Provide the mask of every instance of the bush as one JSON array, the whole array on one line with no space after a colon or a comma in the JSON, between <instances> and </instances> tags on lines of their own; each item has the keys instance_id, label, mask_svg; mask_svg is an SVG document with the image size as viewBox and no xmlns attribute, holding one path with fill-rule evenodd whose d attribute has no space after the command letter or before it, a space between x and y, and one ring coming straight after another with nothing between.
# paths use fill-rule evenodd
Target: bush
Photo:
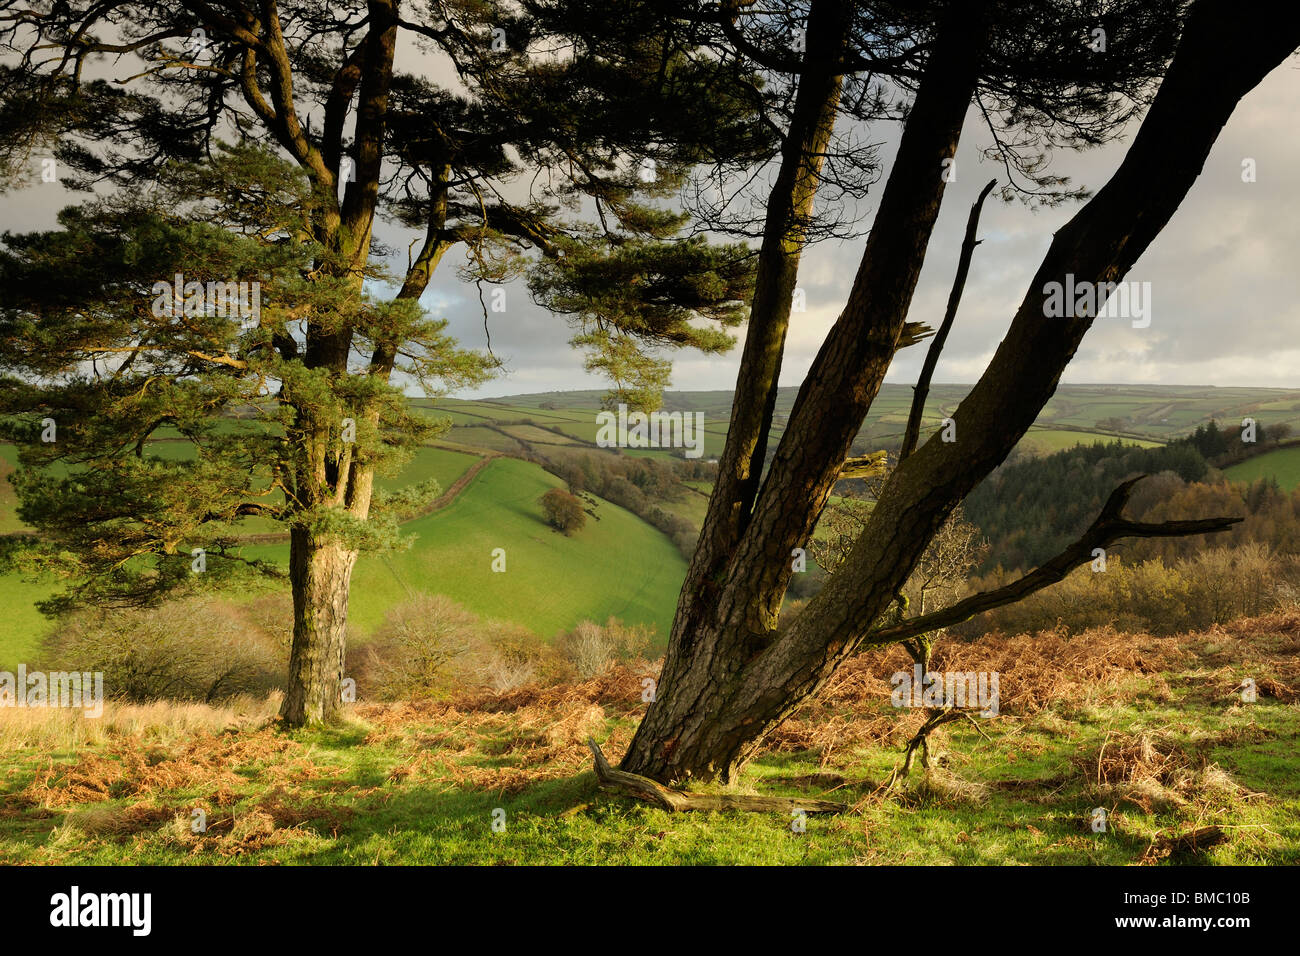
<instances>
[{"instance_id":1,"label":"bush","mask_svg":"<svg viewBox=\"0 0 1300 956\"><path fill-rule=\"evenodd\" d=\"M366 697L386 700L442 698L459 691L485 688L501 694L533 681L555 679L566 670L558 654L527 629L513 624L483 619L445 596L422 595L391 610L371 641L356 652L359 692Z\"/></svg>"},{"instance_id":2,"label":"bush","mask_svg":"<svg viewBox=\"0 0 1300 956\"><path fill-rule=\"evenodd\" d=\"M491 645L486 654L477 660L470 678L472 683L498 693L505 693L534 682L545 684L556 683L570 676L568 667L555 650L530 631L517 625L497 624L492 627Z\"/></svg>"},{"instance_id":3,"label":"bush","mask_svg":"<svg viewBox=\"0 0 1300 956\"><path fill-rule=\"evenodd\" d=\"M450 599L440 596L422 595L414 600L391 609L370 642L362 648L358 690L366 696L379 696L389 699L428 697L455 681L466 668L468 659L482 644L481 623L477 617Z\"/></svg>"},{"instance_id":4,"label":"bush","mask_svg":"<svg viewBox=\"0 0 1300 956\"><path fill-rule=\"evenodd\" d=\"M571 631L560 636L556 642L556 650L570 664L581 678L588 678L606 672L618 662L639 658L649 645L652 629L642 626L628 626L611 617L603 627L591 621L582 621Z\"/></svg>"},{"instance_id":5,"label":"bush","mask_svg":"<svg viewBox=\"0 0 1300 956\"><path fill-rule=\"evenodd\" d=\"M1110 555L1105 573L1094 573L1087 564L1077 569L1063 581L1016 604L1005 606L972 619L955 629L964 636L974 636L986 630L1001 630L1007 633L1032 633L1065 622L1074 630L1110 625L1125 630L1169 634L1187 630L1197 630L1243 617L1259 616L1286 604L1299 594L1294 583L1300 563L1275 556L1260 543L1247 543L1235 548L1210 548L1190 558L1167 564L1160 558L1129 563L1116 554ZM988 590L1006 583L1012 575L1004 572L972 581L973 590Z\"/></svg>"},{"instance_id":6,"label":"bush","mask_svg":"<svg viewBox=\"0 0 1300 956\"><path fill-rule=\"evenodd\" d=\"M586 514L579 499L565 490L558 488L552 488L543 495L540 500L549 524L553 527L567 535L582 528L586 522Z\"/></svg>"},{"instance_id":7,"label":"bush","mask_svg":"<svg viewBox=\"0 0 1300 956\"><path fill-rule=\"evenodd\" d=\"M41 657L47 670L103 671L105 696L137 703L163 699L216 702L244 694L265 694L282 687L287 665L287 649L277 635L260 629L243 609L202 597L168 603L158 608L81 612L59 623L43 640Z\"/></svg>"}]
</instances>

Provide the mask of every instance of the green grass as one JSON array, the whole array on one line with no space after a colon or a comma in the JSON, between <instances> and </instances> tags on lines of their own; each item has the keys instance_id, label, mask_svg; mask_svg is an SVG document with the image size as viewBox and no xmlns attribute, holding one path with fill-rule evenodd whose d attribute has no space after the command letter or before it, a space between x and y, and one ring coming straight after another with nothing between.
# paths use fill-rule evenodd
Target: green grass
<instances>
[{"instance_id":1,"label":"green grass","mask_svg":"<svg viewBox=\"0 0 1300 956\"><path fill-rule=\"evenodd\" d=\"M52 584L27 582L20 575L12 573L0 576L0 615L4 619L0 626L0 670L12 670L17 664L33 661L41 637L51 623L35 608L35 602L51 596L57 590Z\"/></svg>"},{"instance_id":2,"label":"green grass","mask_svg":"<svg viewBox=\"0 0 1300 956\"><path fill-rule=\"evenodd\" d=\"M1033 454L1046 453L1108 437L1096 431L1098 421L1119 417L1133 437L1125 440L1138 445L1156 444L1183 435L1212 418L1231 424L1248 415L1267 425L1285 422L1300 425L1300 391L1277 388L1223 388L1184 386L1062 385L1048 403L1021 447ZM442 401L437 406L456 420L451 439L476 444L483 422L530 420L556 428L585 444L594 445L597 427L595 421L602 393L594 390L509 396L482 402ZM700 411L706 416L706 457L719 456L730 414L731 395L726 391L665 392L664 409L670 411ZM884 384L857 438L863 444L901 437L913 397L910 384ZM969 385L932 385L923 418L929 431L954 410L969 390ZM772 437L779 437L793 405L796 388L778 389Z\"/></svg>"},{"instance_id":3,"label":"green grass","mask_svg":"<svg viewBox=\"0 0 1300 956\"><path fill-rule=\"evenodd\" d=\"M1300 709L1267 698L1247 707L1223 703L1207 670L1194 666L1178 673L1123 676L1120 695L1076 698L1028 716L949 726L935 737L941 768L929 779L919 770L892 794L877 789L900 758L900 745L885 742L766 754L746 769L740 789L791 796L832 797L855 807L840 815L807 817L805 833L794 832L789 815L773 813L668 813L598 789L580 738L587 733L608 741L607 756L615 757L640 717L636 694L609 694L595 711L583 700L523 708L424 708L398 716L368 705L334 728L283 733L246 719L240 732L220 732L231 715L215 711L208 731L149 724L89 745L43 741L4 748L0 771L0 862L32 864L257 864L688 865L696 864L1129 865L1142 862L1156 841L1209 823L1224 826L1231 839L1199 855L1170 858L1166 864L1296 865L1300 856ZM1233 790L1190 789L1181 804L1150 805L1094 790L1092 756L1139 734L1164 735L1198 764L1213 764L1228 772ZM826 795L826 784L799 784L798 778L823 771L838 774L847 782ZM84 774L109 781L107 798L75 787ZM540 743L562 716L586 715L544 747ZM883 701L856 704L858 716L898 715ZM1093 806L1108 809L1108 830L1096 834L1087 826ZM191 809L208 811L208 834L190 834ZM27 790L52 761L57 769L44 790ZM132 762L127 756L144 751L149 760Z\"/></svg>"},{"instance_id":4,"label":"green grass","mask_svg":"<svg viewBox=\"0 0 1300 956\"><path fill-rule=\"evenodd\" d=\"M389 610L418 592L445 594L478 614L521 624L547 639L587 618L602 623L610 617L653 627L665 641L687 565L668 538L629 512L605 501L598 506L599 521L589 518L586 526L568 538L546 526L538 500L546 490L563 484L534 464L506 458L493 460L445 509L403 524L403 533L417 535L412 549L384 555L362 554L354 574L348 619L358 637L365 638L381 623ZM0 576L0 663L28 661L49 622L37 613L32 603L58 590L53 583L28 583L16 574ZM433 475L446 487L475 460L472 455L424 448L398 484ZM244 553L287 565L288 543L248 546ZM506 549L506 573L491 572L493 548Z\"/></svg>"},{"instance_id":5,"label":"green grass","mask_svg":"<svg viewBox=\"0 0 1300 956\"><path fill-rule=\"evenodd\" d=\"M449 440L464 445L510 454L520 454L524 447L516 440L491 428L480 425L466 427L454 427L446 436Z\"/></svg>"},{"instance_id":6,"label":"green grass","mask_svg":"<svg viewBox=\"0 0 1300 956\"><path fill-rule=\"evenodd\" d=\"M476 462L479 456L463 452L440 448L420 447L416 451L411 461L406 464L398 475L382 476L376 480L377 487L387 490L393 490L431 478L437 480L444 491L448 488Z\"/></svg>"},{"instance_id":7,"label":"green grass","mask_svg":"<svg viewBox=\"0 0 1300 956\"><path fill-rule=\"evenodd\" d=\"M688 492L675 501L659 502L658 507L689 522L697 529L702 528L706 515L709 501L707 495L708 486L706 484L706 494Z\"/></svg>"},{"instance_id":8,"label":"green grass","mask_svg":"<svg viewBox=\"0 0 1300 956\"><path fill-rule=\"evenodd\" d=\"M1288 491L1300 486L1300 445L1277 449L1257 456L1225 469L1225 475L1233 482L1253 482L1261 478L1275 478L1281 488Z\"/></svg>"},{"instance_id":9,"label":"green grass","mask_svg":"<svg viewBox=\"0 0 1300 956\"><path fill-rule=\"evenodd\" d=\"M1045 455L1071 448L1079 444L1090 445L1098 441L1109 442L1117 440L1110 436L1063 429L1046 429L1032 428L1021 441L1019 447L1035 455ZM1119 440L1126 444L1141 447L1156 447L1160 442L1124 438Z\"/></svg>"},{"instance_id":10,"label":"green grass","mask_svg":"<svg viewBox=\"0 0 1300 956\"><path fill-rule=\"evenodd\" d=\"M513 437L532 443L556 445L568 445L577 444L576 440L559 433L534 425L511 425L503 426L503 430Z\"/></svg>"},{"instance_id":11,"label":"green grass","mask_svg":"<svg viewBox=\"0 0 1300 956\"><path fill-rule=\"evenodd\" d=\"M547 638L588 618L603 623L611 614L630 624L652 625L666 639L686 563L668 539L636 516L606 501L584 528L567 537L546 525L538 500L545 491L564 484L535 465L501 457L488 464L447 508L403 525L403 532L419 536L412 550L383 555L362 555L354 575L349 619L364 634L374 630L389 609L415 592L444 593L480 615L516 622ZM247 549L250 555L286 561L286 545L273 545ZM492 572L493 549L506 550L506 572Z\"/></svg>"}]
</instances>

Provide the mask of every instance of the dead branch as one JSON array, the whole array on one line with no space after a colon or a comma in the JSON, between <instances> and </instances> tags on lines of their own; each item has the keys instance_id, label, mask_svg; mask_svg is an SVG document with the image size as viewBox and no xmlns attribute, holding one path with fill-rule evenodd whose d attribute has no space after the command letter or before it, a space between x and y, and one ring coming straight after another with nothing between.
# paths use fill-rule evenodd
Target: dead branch
<instances>
[{"instance_id":1,"label":"dead branch","mask_svg":"<svg viewBox=\"0 0 1300 956\"><path fill-rule=\"evenodd\" d=\"M1080 539L1058 555L1028 574L1000 588L970 596L946 609L923 615L870 632L862 644L864 648L884 646L963 622L979 613L1022 600L1032 594L1062 580L1074 569L1092 560L1094 551L1122 537L1175 537L1220 532L1245 519L1238 517L1221 517L1153 523L1129 521L1121 513L1136 484L1149 476L1139 475L1120 484L1113 492L1097 518Z\"/></svg>"},{"instance_id":2,"label":"dead branch","mask_svg":"<svg viewBox=\"0 0 1300 956\"><path fill-rule=\"evenodd\" d=\"M817 799L733 794L691 793L667 787L647 777L612 768L595 740L589 737L588 744L593 754L596 773L602 789L623 793L654 804L673 813L697 810L737 810L759 812L789 812L793 810L802 810L807 813L838 813L847 810L846 804Z\"/></svg>"},{"instance_id":3,"label":"dead branch","mask_svg":"<svg viewBox=\"0 0 1300 956\"><path fill-rule=\"evenodd\" d=\"M963 292L975 246L981 241L975 238L983 203L996 184L995 178L983 188L971 209L964 238L960 252L958 267L947 303L944 318L928 349L916 386L903 441L899 455L900 462L913 452L918 440L922 416L931 381L939 357L955 319L956 312Z\"/></svg>"}]
</instances>

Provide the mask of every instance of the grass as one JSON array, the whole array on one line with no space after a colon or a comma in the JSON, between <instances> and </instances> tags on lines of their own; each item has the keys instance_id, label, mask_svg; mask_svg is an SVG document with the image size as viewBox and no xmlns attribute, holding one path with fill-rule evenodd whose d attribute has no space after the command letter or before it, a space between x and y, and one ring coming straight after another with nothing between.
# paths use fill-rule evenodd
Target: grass
<instances>
[{"instance_id":1,"label":"grass","mask_svg":"<svg viewBox=\"0 0 1300 956\"><path fill-rule=\"evenodd\" d=\"M1237 422L1248 415L1269 426L1280 422L1300 423L1300 391L1277 388L1220 388L1201 386L1061 385L1037 419L1039 429L1067 426L1092 431L1102 419L1119 418L1126 421L1128 430L1160 441L1178 437L1215 417L1220 423ZM587 443L594 439L594 417L602 393L595 391L573 391L510 396L483 402L442 401L438 407L444 411L473 413L507 421L527 418L557 426ZM882 386L859 439L901 434L912 396L911 384L891 383ZM665 394L665 409L704 412L710 432L723 432L730 417L731 395L725 391L669 392ZM931 387L924 420L933 423L952 412L970 389L969 385L938 384ZM775 432L779 432L792 408L797 388L788 387L777 390ZM711 441L707 454L717 454ZM571 430L563 421L576 423Z\"/></svg>"},{"instance_id":2,"label":"grass","mask_svg":"<svg viewBox=\"0 0 1300 956\"><path fill-rule=\"evenodd\" d=\"M1098 441L1110 442L1117 440L1111 436L1064 429L1032 428L1021 441L1019 447L1032 455L1046 455L1074 447L1081 444L1090 445ZM1158 446L1159 442L1128 438L1120 439L1124 444L1147 448Z\"/></svg>"},{"instance_id":3,"label":"grass","mask_svg":"<svg viewBox=\"0 0 1300 956\"><path fill-rule=\"evenodd\" d=\"M1226 476L1233 482L1253 482L1261 478L1275 478L1282 489L1289 491L1300 486L1300 446L1291 446L1267 452L1225 469Z\"/></svg>"},{"instance_id":4,"label":"grass","mask_svg":"<svg viewBox=\"0 0 1300 956\"><path fill-rule=\"evenodd\" d=\"M362 554L354 574L348 623L362 640L382 622L388 610L418 592L445 594L480 615L518 623L548 639L586 619L604 623L612 615L629 624L650 625L665 640L686 566L683 557L667 537L629 512L603 501L585 528L566 538L546 525L538 500L546 490L563 483L531 463L503 458L490 462L448 507L402 525L403 533L417 536L412 549L388 554ZM30 583L13 573L0 576L0 667L32 661L41 635L51 625L32 606L58 589L53 582ZM433 475L446 487L476 459L470 454L424 448L400 483ZM287 563L288 543L246 546L245 554ZM506 573L494 573L490 567L494 548L506 550Z\"/></svg>"},{"instance_id":5,"label":"grass","mask_svg":"<svg viewBox=\"0 0 1300 956\"><path fill-rule=\"evenodd\" d=\"M547 638L586 619L602 622L612 615L629 624L650 624L665 638L685 570L685 561L667 538L628 511L603 501L584 528L567 537L546 525L538 499L547 489L564 484L534 464L500 457L489 463L448 507L403 525L403 533L418 535L413 549L384 555L362 555L354 575L349 619L364 634L379 625L387 610L417 591L445 594L479 615L518 623ZM284 544L247 549L250 555L287 561ZM492 572L493 550L506 550L506 572Z\"/></svg>"},{"instance_id":6,"label":"grass","mask_svg":"<svg viewBox=\"0 0 1300 956\"><path fill-rule=\"evenodd\" d=\"M447 489L477 461L479 456L464 452L434 447L422 447L417 449L411 461L406 464L398 475L380 477L376 483L377 487L387 490L393 490L431 478L438 481L443 490Z\"/></svg>"},{"instance_id":7,"label":"grass","mask_svg":"<svg viewBox=\"0 0 1300 956\"><path fill-rule=\"evenodd\" d=\"M513 437L517 438L530 443L569 445L577 444L577 440L535 425L514 425L512 426L503 426L503 430Z\"/></svg>"},{"instance_id":8,"label":"grass","mask_svg":"<svg viewBox=\"0 0 1300 956\"><path fill-rule=\"evenodd\" d=\"M882 786L921 714L890 708L888 675L906 661L900 652L857 659L773 736L771 749L747 769L739 788L788 795L830 796L853 807L847 814L809 818L801 834L784 815L741 813L672 814L598 791L583 740L593 734L612 758L622 752L642 711L639 679L654 666L621 667L580 684L467 695L449 703L356 704L344 722L327 729L285 732L264 721L276 703L236 702L228 707L111 705L94 730L77 729L90 721L53 712L0 710L0 861L35 864L844 864L1300 864L1300 711L1293 691L1300 677L1300 614L1293 612L1174 639L1101 632L990 639L984 644L943 648L942 668L996 667L1002 671L1002 715L975 728L959 722L939 731L937 767L887 792ZM1207 850L1170 853L1172 837L1213 824L1227 840ZM1248 673L1280 695L1245 704L1230 689ZM1088 825L1095 807L1107 809L1107 831L1095 834ZM189 827L196 807L206 813L207 830L197 834Z\"/></svg>"},{"instance_id":9,"label":"grass","mask_svg":"<svg viewBox=\"0 0 1300 956\"><path fill-rule=\"evenodd\" d=\"M682 495L677 500L660 502L658 506L665 511L689 522L697 529L702 527L705 519L709 502L708 493L711 489L710 485L704 484L704 494L697 494L693 490Z\"/></svg>"},{"instance_id":10,"label":"grass","mask_svg":"<svg viewBox=\"0 0 1300 956\"><path fill-rule=\"evenodd\" d=\"M35 603L52 595L56 589L53 584L24 580L17 572L0 576L0 614L3 618L0 628L0 669L13 669L18 663L33 661L41 636L51 624L35 607Z\"/></svg>"}]
</instances>

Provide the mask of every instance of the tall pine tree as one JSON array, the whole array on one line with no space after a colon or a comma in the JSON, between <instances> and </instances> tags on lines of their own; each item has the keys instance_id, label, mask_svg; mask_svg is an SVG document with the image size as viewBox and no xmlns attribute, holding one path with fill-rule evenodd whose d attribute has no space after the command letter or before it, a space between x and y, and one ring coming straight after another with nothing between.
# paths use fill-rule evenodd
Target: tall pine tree
<instances>
[{"instance_id":1,"label":"tall pine tree","mask_svg":"<svg viewBox=\"0 0 1300 956\"><path fill-rule=\"evenodd\" d=\"M89 578L69 599L153 600L189 579L180 552L204 541L237 564L223 531L231 519L254 515L288 524L295 627L283 717L293 725L327 719L338 707L350 580L359 548L384 544L392 529L376 521L374 480L404 432L419 435L401 389L473 381L488 368L455 348L417 303L450 249L465 250L460 276L483 287L538 269L537 294L571 315L593 364L613 372L630 395L652 405L662 378L654 364L629 360L629 344L723 349L749 295L753 262L742 244L717 246L680 235L686 220L660 203L698 162L762 163L777 142L756 113L765 96L744 64L696 54L697 41L666 0L593 0L589 2L222 0L54 4L1 0L0 36L20 57L0 74L0 165L21 172L48 148L69 185L136 199L155 182L191 219L139 202L108 203L65 215L63 233L9 240L8 280L0 323L8 433L28 446L27 468L68 468L63 494L51 495L34 474L19 481L25 516ZM153 283L175 281L264 282L258 317L245 323L201 308L161 317L154 313ZM419 232L388 286L377 264L375 227L383 215ZM147 446L162 428L175 428L197 448L187 462L159 463ZM615 281L625 285L607 313L580 306L570 292ZM40 442L44 419L53 419L63 440ZM246 144L268 143L291 173ZM258 423L230 422L237 411Z\"/></svg>"}]
</instances>

